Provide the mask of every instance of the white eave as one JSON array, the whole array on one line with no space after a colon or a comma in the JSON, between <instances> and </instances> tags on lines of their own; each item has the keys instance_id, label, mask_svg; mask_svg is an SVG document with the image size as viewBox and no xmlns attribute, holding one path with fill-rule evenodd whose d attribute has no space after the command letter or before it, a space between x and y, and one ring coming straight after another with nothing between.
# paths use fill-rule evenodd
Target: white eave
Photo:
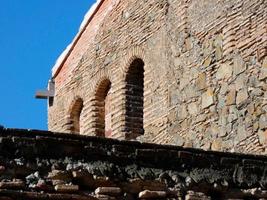
<instances>
[{"instance_id":1,"label":"white eave","mask_svg":"<svg viewBox=\"0 0 267 200\"><path fill-rule=\"evenodd\" d=\"M86 29L86 28L104 1L105 0L97 0L91 7L86 14L80 26L79 30L77 34L73 40L62 53L58 58L55 64L52 69L52 78L55 78L60 71L63 65L74 48L81 36L84 32Z\"/></svg>"}]
</instances>

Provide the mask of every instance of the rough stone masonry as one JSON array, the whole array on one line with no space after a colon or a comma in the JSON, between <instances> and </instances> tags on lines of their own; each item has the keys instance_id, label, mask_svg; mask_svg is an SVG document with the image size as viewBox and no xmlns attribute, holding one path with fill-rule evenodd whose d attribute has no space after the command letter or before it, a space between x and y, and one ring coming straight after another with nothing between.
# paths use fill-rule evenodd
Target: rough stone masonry
<instances>
[{"instance_id":1,"label":"rough stone masonry","mask_svg":"<svg viewBox=\"0 0 267 200\"><path fill-rule=\"evenodd\" d=\"M229 153L206 151L189 148L161 145L140 143L135 141L122 141L98 137L92 137L40 131L7 129L0 128L0 200L138 200L246 200L267 200L267 157L258 155L245 155Z\"/></svg>"},{"instance_id":2,"label":"rough stone masonry","mask_svg":"<svg viewBox=\"0 0 267 200\"><path fill-rule=\"evenodd\" d=\"M250 153L257 154L266 154L267 136L267 0L262 0L101 0L92 15L88 20L86 26L79 32L64 58L55 69L52 78L55 83L55 95L52 103L49 107L49 129L53 131L84 134L121 139L135 139L148 142L163 144L168 144L212 150Z\"/></svg>"}]
</instances>

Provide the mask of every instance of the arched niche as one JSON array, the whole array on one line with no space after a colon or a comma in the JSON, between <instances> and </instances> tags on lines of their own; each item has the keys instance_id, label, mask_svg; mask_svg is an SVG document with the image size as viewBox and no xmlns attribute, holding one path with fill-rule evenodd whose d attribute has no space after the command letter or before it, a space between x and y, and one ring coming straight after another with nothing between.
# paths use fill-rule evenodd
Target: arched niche
<instances>
[{"instance_id":1,"label":"arched niche","mask_svg":"<svg viewBox=\"0 0 267 200\"><path fill-rule=\"evenodd\" d=\"M83 100L80 98L76 98L73 103L71 107L70 114L70 123L71 121L70 132L73 133L80 134L80 127L81 125L80 120L83 107Z\"/></svg>"},{"instance_id":2,"label":"arched niche","mask_svg":"<svg viewBox=\"0 0 267 200\"><path fill-rule=\"evenodd\" d=\"M111 84L110 80L106 79L104 79L98 84L95 96L96 104L95 102L96 118L97 116L96 123L96 136L105 137L111 137L112 132L111 121Z\"/></svg>"},{"instance_id":3,"label":"arched niche","mask_svg":"<svg viewBox=\"0 0 267 200\"><path fill-rule=\"evenodd\" d=\"M126 97L125 107L126 112L125 121L125 126L127 134L129 139L135 138L140 135L144 134L144 124L143 120L144 112L144 63L142 59L139 58L135 58L131 63L126 73L126 89L125 93Z\"/></svg>"}]
</instances>

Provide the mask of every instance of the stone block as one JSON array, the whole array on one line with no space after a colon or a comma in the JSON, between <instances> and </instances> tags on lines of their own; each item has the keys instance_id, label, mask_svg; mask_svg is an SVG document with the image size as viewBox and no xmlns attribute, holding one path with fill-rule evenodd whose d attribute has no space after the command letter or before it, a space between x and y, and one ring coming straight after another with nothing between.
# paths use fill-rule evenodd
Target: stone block
<instances>
[{"instance_id":1,"label":"stone block","mask_svg":"<svg viewBox=\"0 0 267 200\"><path fill-rule=\"evenodd\" d=\"M215 49L215 57L217 61L221 60L223 56L223 52L222 47L218 47L218 45Z\"/></svg>"},{"instance_id":2,"label":"stone block","mask_svg":"<svg viewBox=\"0 0 267 200\"><path fill-rule=\"evenodd\" d=\"M211 146L211 150L216 151L221 151L222 149L222 143L221 139L217 139L213 141Z\"/></svg>"},{"instance_id":3,"label":"stone block","mask_svg":"<svg viewBox=\"0 0 267 200\"><path fill-rule=\"evenodd\" d=\"M60 180L68 182L69 181L73 178L72 177L70 173L66 171L58 170L51 170L53 171L49 172L48 177L49 179L56 180Z\"/></svg>"},{"instance_id":4,"label":"stone block","mask_svg":"<svg viewBox=\"0 0 267 200\"><path fill-rule=\"evenodd\" d=\"M139 193L139 198L142 199L148 199L159 198L159 199L167 197L166 196L166 191L153 191L145 190Z\"/></svg>"},{"instance_id":5,"label":"stone block","mask_svg":"<svg viewBox=\"0 0 267 200\"><path fill-rule=\"evenodd\" d=\"M267 69L267 55L263 60L262 67Z\"/></svg>"},{"instance_id":6,"label":"stone block","mask_svg":"<svg viewBox=\"0 0 267 200\"><path fill-rule=\"evenodd\" d=\"M253 90L252 88L251 95L252 97L257 96L255 97L259 97L263 96L263 92L264 94L263 90L262 90L259 88L254 88Z\"/></svg>"},{"instance_id":7,"label":"stone block","mask_svg":"<svg viewBox=\"0 0 267 200\"><path fill-rule=\"evenodd\" d=\"M177 115L178 120L182 120L188 117L188 113L186 105L182 104L182 105L178 107L178 111L177 114L178 116Z\"/></svg>"},{"instance_id":8,"label":"stone block","mask_svg":"<svg viewBox=\"0 0 267 200\"><path fill-rule=\"evenodd\" d=\"M189 37L185 39L185 47L187 51L191 50L193 47L193 38L191 37Z\"/></svg>"},{"instance_id":9,"label":"stone block","mask_svg":"<svg viewBox=\"0 0 267 200\"><path fill-rule=\"evenodd\" d=\"M173 137L174 145L181 146L183 146L185 143L185 139L177 134L176 133Z\"/></svg>"},{"instance_id":10,"label":"stone block","mask_svg":"<svg viewBox=\"0 0 267 200\"><path fill-rule=\"evenodd\" d=\"M180 90L183 90L190 82L190 77L189 77L185 75L180 79Z\"/></svg>"},{"instance_id":11,"label":"stone block","mask_svg":"<svg viewBox=\"0 0 267 200\"><path fill-rule=\"evenodd\" d=\"M186 139L184 145L184 147L189 148L193 148L193 143L190 139Z\"/></svg>"},{"instance_id":12,"label":"stone block","mask_svg":"<svg viewBox=\"0 0 267 200\"><path fill-rule=\"evenodd\" d=\"M52 179L52 185L54 186L59 185L63 185L68 183L66 181L54 179L53 181Z\"/></svg>"},{"instance_id":13,"label":"stone block","mask_svg":"<svg viewBox=\"0 0 267 200\"><path fill-rule=\"evenodd\" d=\"M248 98L249 98L248 93L246 89L242 89L244 90L240 90L237 94L236 98L236 102L237 106L240 106L247 102Z\"/></svg>"},{"instance_id":14,"label":"stone block","mask_svg":"<svg viewBox=\"0 0 267 200\"><path fill-rule=\"evenodd\" d=\"M209 56L204 60L203 67L205 68L211 65L212 61L212 57L210 56Z\"/></svg>"},{"instance_id":15,"label":"stone block","mask_svg":"<svg viewBox=\"0 0 267 200\"><path fill-rule=\"evenodd\" d=\"M234 57L234 75L238 75L245 71L246 69L246 64L243 59L240 55L238 55Z\"/></svg>"},{"instance_id":16,"label":"stone block","mask_svg":"<svg viewBox=\"0 0 267 200\"><path fill-rule=\"evenodd\" d=\"M247 110L250 115L252 115L253 114L255 110L254 103L250 103L247 107Z\"/></svg>"},{"instance_id":17,"label":"stone block","mask_svg":"<svg viewBox=\"0 0 267 200\"><path fill-rule=\"evenodd\" d=\"M185 200L211 200L211 198L207 196L203 193L191 191L190 190L186 196L185 195Z\"/></svg>"},{"instance_id":18,"label":"stone block","mask_svg":"<svg viewBox=\"0 0 267 200\"><path fill-rule=\"evenodd\" d=\"M237 128L237 133L236 140L238 141L242 141L247 138L247 132L245 126L246 125L239 125Z\"/></svg>"},{"instance_id":19,"label":"stone block","mask_svg":"<svg viewBox=\"0 0 267 200\"><path fill-rule=\"evenodd\" d=\"M130 179L128 183L123 184L123 191L125 191L132 194L137 194L141 192L142 190L159 191L164 191L168 188L167 187L165 183L158 180L142 180L137 178L135 179Z\"/></svg>"},{"instance_id":20,"label":"stone block","mask_svg":"<svg viewBox=\"0 0 267 200\"><path fill-rule=\"evenodd\" d=\"M16 179L18 180L15 179L15 180L8 182L0 182L0 189L23 189L25 188L25 184L24 181L20 180Z\"/></svg>"},{"instance_id":21,"label":"stone block","mask_svg":"<svg viewBox=\"0 0 267 200\"><path fill-rule=\"evenodd\" d=\"M223 82L222 84L221 82L220 94L222 95L226 94L229 89L229 85L225 82Z\"/></svg>"},{"instance_id":22,"label":"stone block","mask_svg":"<svg viewBox=\"0 0 267 200\"><path fill-rule=\"evenodd\" d=\"M244 88L247 84L247 75L246 77L245 73L238 75L235 81L235 89L238 91Z\"/></svg>"},{"instance_id":23,"label":"stone block","mask_svg":"<svg viewBox=\"0 0 267 200\"><path fill-rule=\"evenodd\" d=\"M206 75L205 73L201 73L201 75L200 73L196 81L196 85L199 90L203 90L203 89L207 88L207 84Z\"/></svg>"},{"instance_id":24,"label":"stone block","mask_svg":"<svg viewBox=\"0 0 267 200\"><path fill-rule=\"evenodd\" d=\"M260 80L265 80L267 77L267 56L266 56L263 61L262 66L259 77Z\"/></svg>"},{"instance_id":25,"label":"stone block","mask_svg":"<svg viewBox=\"0 0 267 200\"><path fill-rule=\"evenodd\" d=\"M225 63L221 65L217 71L216 75L216 79L218 80L222 79L229 78L232 76L233 70L232 66L229 64Z\"/></svg>"},{"instance_id":26,"label":"stone block","mask_svg":"<svg viewBox=\"0 0 267 200\"><path fill-rule=\"evenodd\" d=\"M265 113L266 114L262 114L259 119L259 128L262 129L267 129L267 114Z\"/></svg>"},{"instance_id":27,"label":"stone block","mask_svg":"<svg viewBox=\"0 0 267 200\"><path fill-rule=\"evenodd\" d=\"M238 115L235 113L230 113L228 116L227 120L230 124L231 123L237 120L238 119ZM227 126L229 125L228 123ZM227 132L228 132L228 131L227 130Z\"/></svg>"},{"instance_id":28,"label":"stone block","mask_svg":"<svg viewBox=\"0 0 267 200\"><path fill-rule=\"evenodd\" d=\"M260 80L262 81L266 79L267 77L267 68L262 68L260 72L259 79Z\"/></svg>"},{"instance_id":29,"label":"stone block","mask_svg":"<svg viewBox=\"0 0 267 200\"><path fill-rule=\"evenodd\" d=\"M226 97L226 105L234 105L236 102L236 90L235 89L231 89L228 93Z\"/></svg>"},{"instance_id":30,"label":"stone block","mask_svg":"<svg viewBox=\"0 0 267 200\"><path fill-rule=\"evenodd\" d=\"M194 103L190 103L188 106L188 110L189 114L194 116L194 115L198 114L199 110L199 106L198 106L197 102L192 102Z\"/></svg>"},{"instance_id":31,"label":"stone block","mask_svg":"<svg viewBox=\"0 0 267 200\"><path fill-rule=\"evenodd\" d=\"M214 104L214 94L212 89L210 87L204 94L203 92L202 99L202 109L208 108L209 107Z\"/></svg>"},{"instance_id":32,"label":"stone block","mask_svg":"<svg viewBox=\"0 0 267 200\"><path fill-rule=\"evenodd\" d=\"M219 109L223 109L221 108L225 107L226 103L224 98L225 97L219 94L218 97L218 101L217 108Z\"/></svg>"},{"instance_id":33,"label":"stone block","mask_svg":"<svg viewBox=\"0 0 267 200\"><path fill-rule=\"evenodd\" d=\"M60 185L56 185L55 187L55 190L58 192L66 193L70 193L77 192L79 190L79 186L77 185L69 185L64 184Z\"/></svg>"},{"instance_id":34,"label":"stone block","mask_svg":"<svg viewBox=\"0 0 267 200\"><path fill-rule=\"evenodd\" d=\"M122 191L121 188L117 187L99 187L95 190L95 194L102 195L116 196L120 195Z\"/></svg>"}]
</instances>

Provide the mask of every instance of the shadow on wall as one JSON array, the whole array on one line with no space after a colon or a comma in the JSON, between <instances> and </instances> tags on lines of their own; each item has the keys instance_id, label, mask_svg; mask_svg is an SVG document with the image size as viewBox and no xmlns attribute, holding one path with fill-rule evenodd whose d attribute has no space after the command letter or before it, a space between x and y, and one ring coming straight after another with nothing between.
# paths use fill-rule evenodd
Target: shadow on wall
<instances>
[{"instance_id":1,"label":"shadow on wall","mask_svg":"<svg viewBox=\"0 0 267 200\"><path fill-rule=\"evenodd\" d=\"M77 98L74 102L74 104L72 106L70 114L70 121L72 125L70 127L70 132L73 133L79 134L80 132L80 118L83 107L83 100L81 98Z\"/></svg>"}]
</instances>

